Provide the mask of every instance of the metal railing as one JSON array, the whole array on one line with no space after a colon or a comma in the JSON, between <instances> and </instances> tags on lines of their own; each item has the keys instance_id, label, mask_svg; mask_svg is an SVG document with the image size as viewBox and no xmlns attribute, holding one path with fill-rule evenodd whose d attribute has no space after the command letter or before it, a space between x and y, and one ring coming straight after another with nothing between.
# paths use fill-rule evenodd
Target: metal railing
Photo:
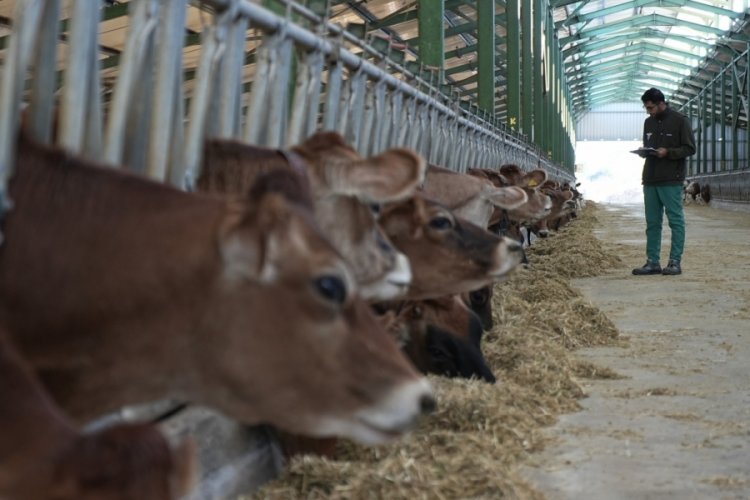
<instances>
[{"instance_id":1,"label":"metal railing","mask_svg":"<svg viewBox=\"0 0 750 500\"><path fill-rule=\"evenodd\" d=\"M432 162L461 172L470 167L494 167L513 162L525 169L544 168L553 179L572 180L574 176L550 162L537 147L498 123L465 109L457 98L445 95L438 86L387 57L390 49L383 52L300 6L290 7L284 18L259 5L243 0L206 0L189 5L188 0L132 0L128 5L129 29L118 61L115 87L105 92L102 78L99 29L103 5L93 0L69 0L70 19L63 26L59 17L63 0L18 0L14 17L14 27L3 61L3 77L0 95L0 203L7 199L5 191L11 173L22 102L28 104L26 120L30 133L39 141L55 143L99 162L139 170L153 178L190 189L199 172L205 137L233 138L268 147L287 147L301 141L318 129L338 130L364 156L397 146L412 147ZM185 68L186 13L197 6L204 8L200 30L200 58L195 68ZM58 46L63 38L68 46L67 59L59 76ZM310 29L292 22L292 16L303 16Z\"/></svg>"}]
</instances>

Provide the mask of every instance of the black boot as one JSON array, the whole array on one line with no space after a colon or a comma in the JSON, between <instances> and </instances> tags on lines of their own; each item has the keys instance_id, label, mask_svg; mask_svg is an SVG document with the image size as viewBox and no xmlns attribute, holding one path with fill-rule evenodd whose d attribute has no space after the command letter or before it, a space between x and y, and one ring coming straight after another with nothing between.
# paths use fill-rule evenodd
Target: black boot
<instances>
[{"instance_id":1,"label":"black boot","mask_svg":"<svg viewBox=\"0 0 750 500\"><path fill-rule=\"evenodd\" d=\"M632 272L633 275L649 275L660 274L662 273L662 269L659 263L648 260L644 266L637 268L633 269Z\"/></svg>"},{"instance_id":2,"label":"black boot","mask_svg":"<svg viewBox=\"0 0 750 500\"><path fill-rule=\"evenodd\" d=\"M668 264L662 271L662 275L681 275L681 270L680 261L676 260L669 260Z\"/></svg>"}]
</instances>

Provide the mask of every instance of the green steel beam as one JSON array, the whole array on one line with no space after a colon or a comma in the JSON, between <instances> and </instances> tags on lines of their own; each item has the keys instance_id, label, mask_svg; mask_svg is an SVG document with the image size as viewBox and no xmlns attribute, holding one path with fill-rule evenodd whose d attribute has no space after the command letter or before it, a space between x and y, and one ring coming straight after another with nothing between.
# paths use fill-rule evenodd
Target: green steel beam
<instances>
[{"instance_id":1,"label":"green steel beam","mask_svg":"<svg viewBox=\"0 0 750 500\"><path fill-rule=\"evenodd\" d=\"M632 17L595 26L581 31L565 38L560 41L561 45L565 46L575 41L579 41L626 30L632 30L632 28L646 26L677 26L690 28L700 32L721 36L725 34L725 30L698 23L694 23L658 14L636 17Z\"/></svg>"},{"instance_id":2,"label":"green steel beam","mask_svg":"<svg viewBox=\"0 0 750 500\"><path fill-rule=\"evenodd\" d=\"M494 111L495 103L495 48L496 44L495 37L495 0L476 0L478 51L477 61L478 65L478 106L482 109L489 112Z\"/></svg>"},{"instance_id":3,"label":"green steel beam","mask_svg":"<svg viewBox=\"0 0 750 500\"><path fill-rule=\"evenodd\" d=\"M521 55L520 46L521 42L520 35L520 0L506 0L506 19L511 20L506 25L507 65L506 76L507 80L506 91L507 108L506 123L512 130L518 130L520 125L521 101L520 89L521 79L521 70L520 65Z\"/></svg>"},{"instance_id":4,"label":"green steel beam","mask_svg":"<svg viewBox=\"0 0 750 500\"><path fill-rule=\"evenodd\" d=\"M418 20L419 40L419 59L426 65L437 68L440 73L439 81L442 83L443 79L444 59L444 38L445 32L443 24L444 12L444 5L443 0L419 0L419 6L418 10L419 16Z\"/></svg>"},{"instance_id":5,"label":"green steel beam","mask_svg":"<svg viewBox=\"0 0 750 500\"><path fill-rule=\"evenodd\" d=\"M603 64L620 61L634 57L646 57L650 60L656 60L663 64L667 64L676 68L691 70L695 68L695 64L687 64L680 61L676 61L658 56L654 58L652 54L656 54L653 50L649 51L648 48L639 44L630 46L625 49L619 48L593 54L588 54L580 58L568 66L572 68L571 72L582 70L592 66L598 67Z\"/></svg>"},{"instance_id":6,"label":"green steel beam","mask_svg":"<svg viewBox=\"0 0 750 500\"><path fill-rule=\"evenodd\" d=\"M522 102L522 114L521 123L522 131L527 137L531 138L533 134L533 59L532 45L533 35L533 0L522 0L521 8L522 42L522 78L523 84L521 92Z\"/></svg>"},{"instance_id":7,"label":"green steel beam","mask_svg":"<svg viewBox=\"0 0 750 500\"><path fill-rule=\"evenodd\" d=\"M416 10L400 11L395 12L378 21L368 25L368 30L375 30L385 28L389 28L402 23L415 20L419 18L419 9ZM412 3L408 6L411 7Z\"/></svg>"},{"instance_id":8,"label":"green steel beam","mask_svg":"<svg viewBox=\"0 0 750 500\"><path fill-rule=\"evenodd\" d=\"M682 58L695 60L697 61L703 58L703 56L676 49L645 40L641 40L637 35L633 38L639 39L639 45L641 45L643 49L650 52L668 54ZM585 53L589 53L592 51L611 47L613 44L606 40L602 40L583 47ZM565 49L564 48L563 53L566 58L572 54Z\"/></svg>"},{"instance_id":9,"label":"green steel beam","mask_svg":"<svg viewBox=\"0 0 750 500\"><path fill-rule=\"evenodd\" d=\"M737 12L719 7L688 0L636 0L629 2L625 2L614 6L596 10L588 13L582 14L577 13L586 2L578 5L576 13L556 23L556 28L565 27L584 22L589 22L593 20L600 19L605 16L621 12L644 7L688 7L733 19L737 19L745 15L741 12Z\"/></svg>"},{"instance_id":10,"label":"green steel beam","mask_svg":"<svg viewBox=\"0 0 750 500\"><path fill-rule=\"evenodd\" d=\"M597 50L606 49L613 46L622 45L629 47L636 45L642 42L651 41L655 39L664 41L668 40L673 41L683 42L693 47L701 47L705 49L710 49L716 46L710 43L684 36L661 31L651 28L642 28L636 32L610 37L591 43L584 42L573 47L583 50L584 54Z\"/></svg>"},{"instance_id":11,"label":"green steel beam","mask_svg":"<svg viewBox=\"0 0 750 500\"><path fill-rule=\"evenodd\" d=\"M534 0L533 13L533 86L534 103L533 132L532 140L536 144L542 147L543 113L543 74L542 70L543 64L543 10L547 0Z\"/></svg>"}]
</instances>

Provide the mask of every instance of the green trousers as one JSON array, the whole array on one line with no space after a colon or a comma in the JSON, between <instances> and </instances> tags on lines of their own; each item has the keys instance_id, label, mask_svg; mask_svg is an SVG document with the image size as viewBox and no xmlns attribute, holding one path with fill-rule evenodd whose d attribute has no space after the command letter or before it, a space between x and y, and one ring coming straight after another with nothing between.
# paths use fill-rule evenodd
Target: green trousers
<instances>
[{"instance_id":1,"label":"green trousers","mask_svg":"<svg viewBox=\"0 0 750 500\"><path fill-rule=\"evenodd\" d=\"M681 260L684 248L685 236L685 220L682 200L683 194L683 189L681 185L673 185L659 186L647 185L643 187L646 224L647 250L647 259L654 262L660 262L663 216L666 211L671 234L670 260Z\"/></svg>"}]
</instances>

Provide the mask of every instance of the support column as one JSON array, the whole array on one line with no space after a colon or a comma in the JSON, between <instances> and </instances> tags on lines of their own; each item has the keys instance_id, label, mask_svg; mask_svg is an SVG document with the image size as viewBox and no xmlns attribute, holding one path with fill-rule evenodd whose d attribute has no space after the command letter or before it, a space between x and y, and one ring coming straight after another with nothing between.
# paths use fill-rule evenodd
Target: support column
<instances>
[{"instance_id":1,"label":"support column","mask_svg":"<svg viewBox=\"0 0 750 500\"><path fill-rule=\"evenodd\" d=\"M477 16L478 56L478 107L494 116L495 96L495 4L494 0L477 0Z\"/></svg>"},{"instance_id":2,"label":"support column","mask_svg":"<svg viewBox=\"0 0 750 500\"><path fill-rule=\"evenodd\" d=\"M543 131L543 119L544 115L543 108L543 71L542 67L543 63L542 53L543 49L542 43L543 21L543 16L542 16L545 0L534 0L533 19L533 64L534 68L533 75L533 88L534 104L533 129L532 138L533 142L543 148L542 138L544 134Z\"/></svg>"},{"instance_id":3,"label":"support column","mask_svg":"<svg viewBox=\"0 0 750 500\"><path fill-rule=\"evenodd\" d=\"M522 49L521 70L523 83L521 92L522 104L522 117L521 121L522 131L531 141L533 134L533 62L532 43L534 35L533 30L533 0L521 0L521 17L522 31L521 35Z\"/></svg>"},{"instance_id":4,"label":"support column","mask_svg":"<svg viewBox=\"0 0 750 500\"><path fill-rule=\"evenodd\" d=\"M439 81L441 84L444 80L444 55L445 51L444 44L444 0L419 0L418 17L419 55L422 63L429 66L439 68Z\"/></svg>"},{"instance_id":5,"label":"support column","mask_svg":"<svg viewBox=\"0 0 750 500\"><path fill-rule=\"evenodd\" d=\"M519 0L507 0L505 17L506 21L507 69L506 73L507 124L512 130L519 130L520 126L520 115L521 107L520 84L521 75L520 64L521 57L520 48L520 24L521 18L519 8Z\"/></svg>"}]
</instances>

